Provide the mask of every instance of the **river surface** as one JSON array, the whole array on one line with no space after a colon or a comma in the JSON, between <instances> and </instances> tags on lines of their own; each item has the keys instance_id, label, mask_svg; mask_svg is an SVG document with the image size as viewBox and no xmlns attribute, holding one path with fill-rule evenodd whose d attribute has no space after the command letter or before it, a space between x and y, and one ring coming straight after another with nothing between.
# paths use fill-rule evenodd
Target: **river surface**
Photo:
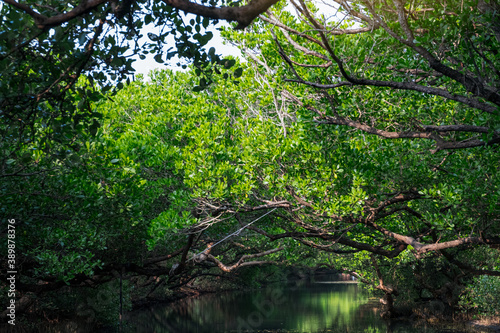
<instances>
[{"instance_id":1,"label":"river surface","mask_svg":"<svg viewBox=\"0 0 500 333\"><path fill-rule=\"evenodd\" d=\"M475 332L464 328L440 328L421 326L415 327L408 323L388 323L380 318L379 310L373 300L369 299L360 286L352 281L324 281L313 283L301 283L290 285L274 285L263 289L248 291L236 291L205 295L194 298L187 298L172 304L150 306L149 308L131 312L126 317L127 323L124 332L189 333L250 332L310 333L331 332L424 332L428 333L447 332Z\"/></svg>"}]
</instances>

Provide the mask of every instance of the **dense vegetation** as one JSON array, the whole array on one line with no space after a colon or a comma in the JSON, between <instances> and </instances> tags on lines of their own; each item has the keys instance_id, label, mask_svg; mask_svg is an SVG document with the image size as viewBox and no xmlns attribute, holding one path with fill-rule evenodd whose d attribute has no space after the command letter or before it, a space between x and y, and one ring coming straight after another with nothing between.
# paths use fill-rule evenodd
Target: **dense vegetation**
<instances>
[{"instance_id":1,"label":"dense vegetation","mask_svg":"<svg viewBox=\"0 0 500 333\"><path fill-rule=\"evenodd\" d=\"M213 278L227 278L236 283L258 279L260 274L280 273L272 266L325 266L352 274L382 295L388 317L399 313L393 302L415 308L432 300L444 315L473 310L498 316L498 300L489 298L500 290L500 176L500 90L498 3L492 2L399 2L340 1L331 7L329 16L309 2L278 3L243 33L227 29L224 36L245 51L245 60L219 58L213 50L203 50L208 34L198 33L209 25L209 20L193 19L188 29L173 7L174 1L146 6L146 2L131 2L133 10L122 16L106 2L80 13L78 18L47 26L50 14L38 18L20 4L10 0L2 8L0 119L1 220L16 219L17 286L18 312L48 307L44 299L55 297L61 308L72 299L57 300L53 293L81 286L81 298L126 276L126 293L139 292L135 299L146 299L159 290L167 293ZM160 56L165 36L149 36L148 48L119 46L121 37L139 41L142 16L146 23L170 24L170 32L177 35L177 53L195 60L186 72L154 71L149 80L139 77L111 92L111 84L131 71L131 61L124 56L127 49L139 54L149 48ZM39 11L70 12L79 6L48 4ZM7 244L7 225L2 226L2 244ZM105 29L116 26L116 35Z\"/></svg>"}]
</instances>

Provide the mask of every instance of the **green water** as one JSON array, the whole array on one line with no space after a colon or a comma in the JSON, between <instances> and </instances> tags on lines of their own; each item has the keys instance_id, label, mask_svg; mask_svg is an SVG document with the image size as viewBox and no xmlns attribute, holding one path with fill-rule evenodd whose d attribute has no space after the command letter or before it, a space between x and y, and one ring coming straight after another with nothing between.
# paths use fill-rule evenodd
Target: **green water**
<instances>
[{"instance_id":1,"label":"green water","mask_svg":"<svg viewBox=\"0 0 500 333\"><path fill-rule=\"evenodd\" d=\"M263 289L241 292L229 292L205 295L195 298L184 299L174 304L152 306L148 308L128 314L126 318L130 325L125 332L186 333L249 332L307 332L311 333L322 332L450 332L473 332L462 329L439 329L423 326L415 327L408 323L388 323L380 318L378 309L356 283L340 283L310 283L290 286L276 285Z\"/></svg>"}]
</instances>

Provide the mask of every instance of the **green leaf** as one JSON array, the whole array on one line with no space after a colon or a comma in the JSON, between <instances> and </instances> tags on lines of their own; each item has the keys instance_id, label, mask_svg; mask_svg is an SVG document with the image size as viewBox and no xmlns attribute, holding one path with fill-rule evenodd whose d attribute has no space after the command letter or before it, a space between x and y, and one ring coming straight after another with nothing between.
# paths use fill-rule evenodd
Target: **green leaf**
<instances>
[{"instance_id":1,"label":"green leaf","mask_svg":"<svg viewBox=\"0 0 500 333\"><path fill-rule=\"evenodd\" d=\"M153 41L158 41L159 37L155 34L150 32L147 34L149 39Z\"/></svg>"},{"instance_id":2,"label":"green leaf","mask_svg":"<svg viewBox=\"0 0 500 333\"><path fill-rule=\"evenodd\" d=\"M159 63L163 63L164 62L162 58L162 54L157 54L154 56L154 60Z\"/></svg>"},{"instance_id":3,"label":"green leaf","mask_svg":"<svg viewBox=\"0 0 500 333\"><path fill-rule=\"evenodd\" d=\"M243 75L243 70L240 66L240 68L237 68L234 72L234 77L237 78L241 77L242 73Z\"/></svg>"},{"instance_id":4,"label":"green leaf","mask_svg":"<svg viewBox=\"0 0 500 333\"><path fill-rule=\"evenodd\" d=\"M228 69L235 65L236 63L237 62L233 59L228 59L226 60L225 60L223 64L226 69Z\"/></svg>"}]
</instances>

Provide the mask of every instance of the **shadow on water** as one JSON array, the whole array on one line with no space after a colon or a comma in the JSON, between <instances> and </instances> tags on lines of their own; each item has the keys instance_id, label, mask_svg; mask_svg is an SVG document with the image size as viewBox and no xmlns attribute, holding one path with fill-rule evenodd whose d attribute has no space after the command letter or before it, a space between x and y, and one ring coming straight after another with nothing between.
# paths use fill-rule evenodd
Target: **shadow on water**
<instances>
[{"instance_id":1,"label":"shadow on water","mask_svg":"<svg viewBox=\"0 0 500 333\"><path fill-rule=\"evenodd\" d=\"M125 332L188 333L247 332L307 332L311 333L322 332L463 332L472 332L458 329L447 330L421 326L414 328L410 324L398 323L389 324L380 318L377 305L370 301L358 285L349 281L330 283L335 281L317 281L319 282L288 285L274 285L263 289L241 292L229 292L205 295L195 298L184 299L174 304L158 305L129 313L126 317L129 327Z\"/></svg>"}]
</instances>

